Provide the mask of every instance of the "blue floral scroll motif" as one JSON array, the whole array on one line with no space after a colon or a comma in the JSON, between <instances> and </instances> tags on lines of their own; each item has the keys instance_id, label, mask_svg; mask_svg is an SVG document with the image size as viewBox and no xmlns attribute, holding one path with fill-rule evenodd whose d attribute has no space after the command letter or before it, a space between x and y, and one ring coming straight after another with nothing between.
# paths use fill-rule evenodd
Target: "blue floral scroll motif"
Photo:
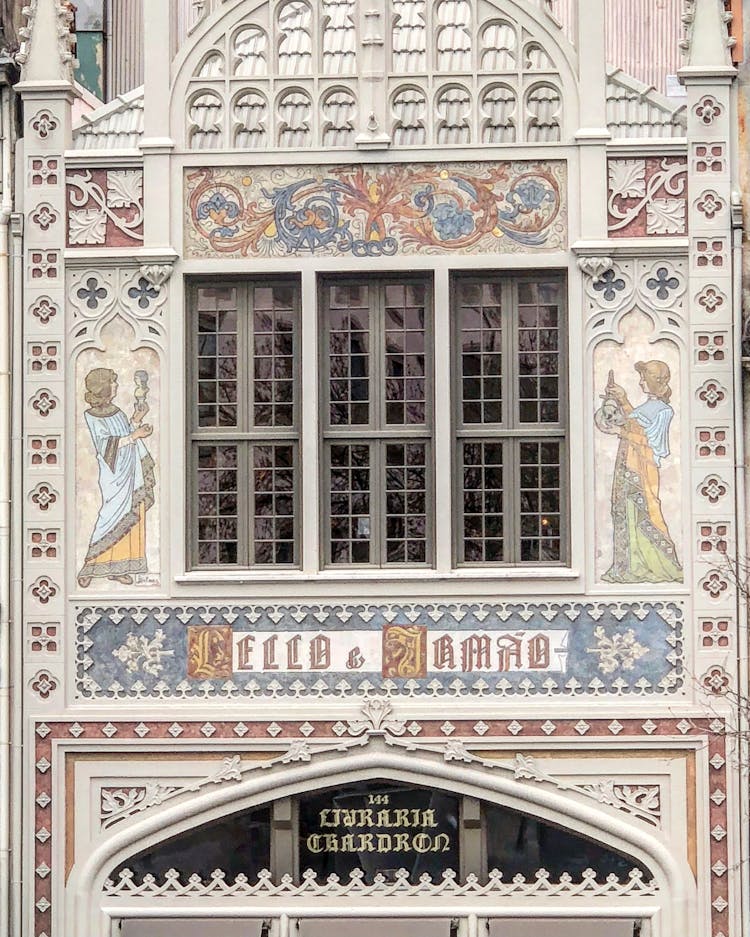
<instances>
[{"instance_id":1,"label":"blue floral scroll motif","mask_svg":"<svg viewBox=\"0 0 750 937\"><path fill-rule=\"evenodd\" d=\"M658 299L663 301L669 298L670 291L678 288L680 284L677 278L669 275L669 270L665 267L659 267L656 271L656 276L649 278L646 282L647 288L655 292Z\"/></svg>"},{"instance_id":2,"label":"blue floral scroll motif","mask_svg":"<svg viewBox=\"0 0 750 937\"><path fill-rule=\"evenodd\" d=\"M309 251L313 253L334 243L338 250L344 252L352 249L353 241L349 222L342 220L339 205L340 193L334 180L329 179L320 184L313 180L305 180L269 192L263 189L263 195L270 200L274 208L274 216L277 233L289 253ZM300 202L300 197L307 188L310 194Z\"/></svg>"},{"instance_id":3,"label":"blue floral scroll motif","mask_svg":"<svg viewBox=\"0 0 750 937\"><path fill-rule=\"evenodd\" d=\"M605 271L593 285L594 290L598 292L602 292L604 300L608 302L612 302L616 298L617 292L622 292L626 286L624 279L618 277L613 269L610 269Z\"/></svg>"},{"instance_id":4,"label":"blue floral scroll motif","mask_svg":"<svg viewBox=\"0 0 750 937\"><path fill-rule=\"evenodd\" d=\"M358 257L390 256L400 252L463 250L494 251L565 243L565 206L560 177L565 174L557 164L521 163L454 164L446 166L432 164L338 167L316 167L316 173L308 170L203 168L187 176L191 220L195 235L204 243L194 256L230 255L261 256L288 254L352 254Z\"/></svg>"},{"instance_id":5,"label":"blue floral scroll motif","mask_svg":"<svg viewBox=\"0 0 750 937\"><path fill-rule=\"evenodd\" d=\"M222 237L233 237L239 230L238 226L231 226L226 223L238 219L240 214L240 208L236 201L227 198L222 192L217 190L213 192L210 196L199 203L197 209L197 217L203 221L210 219L216 226L216 234Z\"/></svg>"},{"instance_id":6,"label":"blue floral scroll motif","mask_svg":"<svg viewBox=\"0 0 750 937\"><path fill-rule=\"evenodd\" d=\"M455 240L461 237L472 233L475 226L473 213L466 209L461 209L455 202L443 202L436 205L430 213L434 221L434 226L442 240Z\"/></svg>"},{"instance_id":7,"label":"blue floral scroll motif","mask_svg":"<svg viewBox=\"0 0 750 937\"><path fill-rule=\"evenodd\" d=\"M505 202L511 206L509 211L501 212L501 217L506 220L513 220L521 214L540 208L546 203L555 203L555 193L539 180L527 180L517 184L508 194Z\"/></svg>"}]
</instances>

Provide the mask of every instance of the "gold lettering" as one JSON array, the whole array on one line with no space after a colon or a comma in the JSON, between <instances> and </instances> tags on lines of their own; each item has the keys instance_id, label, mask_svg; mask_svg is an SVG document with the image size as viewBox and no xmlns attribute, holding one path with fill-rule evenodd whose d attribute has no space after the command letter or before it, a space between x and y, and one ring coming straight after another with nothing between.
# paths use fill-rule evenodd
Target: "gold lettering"
<instances>
[{"instance_id":1,"label":"gold lettering","mask_svg":"<svg viewBox=\"0 0 750 937\"><path fill-rule=\"evenodd\" d=\"M439 825L437 823L434 809L423 810L422 817L422 827L427 828L435 828Z\"/></svg>"},{"instance_id":2,"label":"gold lettering","mask_svg":"<svg viewBox=\"0 0 750 937\"><path fill-rule=\"evenodd\" d=\"M432 847L432 839L427 833L417 833L413 839L413 847L415 852L422 854L429 852Z\"/></svg>"},{"instance_id":3,"label":"gold lettering","mask_svg":"<svg viewBox=\"0 0 750 937\"><path fill-rule=\"evenodd\" d=\"M358 852L374 852L375 850L373 839L373 834L369 833L360 834L359 841L359 847Z\"/></svg>"},{"instance_id":4,"label":"gold lettering","mask_svg":"<svg viewBox=\"0 0 750 937\"><path fill-rule=\"evenodd\" d=\"M410 824L409 815L412 811L407 809L399 808L394 811L395 817L393 822L393 826L410 828Z\"/></svg>"},{"instance_id":5,"label":"gold lettering","mask_svg":"<svg viewBox=\"0 0 750 937\"><path fill-rule=\"evenodd\" d=\"M319 854L323 852L323 848L321 844L322 838L322 834L310 834L307 838L306 844L309 851L314 854Z\"/></svg>"},{"instance_id":6,"label":"gold lettering","mask_svg":"<svg viewBox=\"0 0 750 937\"><path fill-rule=\"evenodd\" d=\"M390 834L379 834L377 836L377 847L376 851L379 853L387 853L392 851L392 838Z\"/></svg>"},{"instance_id":7,"label":"gold lettering","mask_svg":"<svg viewBox=\"0 0 750 937\"><path fill-rule=\"evenodd\" d=\"M396 833L394 839L395 841L393 849L394 852L410 851L409 846L409 835L406 833Z\"/></svg>"},{"instance_id":8,"label":"gold lettering","mask_svg":"<svg viewBox=\"0 0 750 937\"><path fill-rule=\"evenodd\" d=\"M391 810L380 810L378 812L376 821L375 826L383 828L389 828L393 825L390 821Z\"/></svg>"},{"instance_id":9,"label":"gold lettering","mask_svg":"<svg viewBox=\"0 0 750 937\"><path fill-rule=\"evenodd\" d=\"M349 833L342 835L340 842L340 851L343 853L350 853L355 852L354 839L354 834Z\"/></svg>"},{"instance_id":10,"label":"gold lettering","mask_svg":"<svg viewBox=\"0 0 750 937\"><path fill-rule=\"evenodd\" d=\"M338 838L336 834L327 834L323 834L325 852L335 853L339 851Z\"/></svg>"},{"instance_id":11,"label":"gold lettering","mask_svg":"<svg viewBox=\"0 0 750 937\"><path fill-rule=\"evenodd\" d=\"M325 809L320 812L319 817L319 825L322 827L328 827L335 825L328 821L328 817L331 812L331 809Z\"/></svg>"},{"instance_id":12,"label":"gold lettering","mask_svg":"<svg viewBox=\"0 0 750 937\"><path fill-rule=\"evenodd\" d=\"M434 845L432 851L435 852L441 852L445 853L450 851L450 839L448 834L442 833L435 837Z\"/></svg>"}]
</instances>

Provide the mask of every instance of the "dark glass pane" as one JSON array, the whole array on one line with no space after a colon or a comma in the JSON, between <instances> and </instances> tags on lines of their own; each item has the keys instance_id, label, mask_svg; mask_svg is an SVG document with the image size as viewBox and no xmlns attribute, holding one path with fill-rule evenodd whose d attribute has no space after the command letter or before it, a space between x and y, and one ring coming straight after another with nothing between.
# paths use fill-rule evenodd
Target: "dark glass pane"
<instances>
[{"instance_id":1,"label":"dark glass pane","mask_svg":"<svg viewBox=\"0 0 750 937\"><path fill-rule=\"evenodd\" d=\"M332 564L366 563L370 561L371 518L370 513L370 454L368 445L349 445L335 444L330 447L330 489L328 500L330 513L329 538Z\"/></svg>"},{"instance_id":2,"label":"dark glass pane","mask_svg":"<svg viewBox=\"0 0 750 937\"><path fill-rule=\"evenodd\" d=\"M197 354L195 371L197 406L195 417L198 427L236 426L238 418L236 403L238 396L237 382L238 370L237 296L235 289L199 288L197 299L198 310L194 320Z\"/></svg>"},{"instance_id":3,"label":"dark glass pane","mask_svg":"<svg viewBox=\"0 0 750 937\"><path fill-rule=\"evenodd\" d=\"M648 870L633 858L616 852L593 841L537 819L505 807L484 803L483 808L485 823L488 870L496 869L502 872L504 881L511 881L515 875L521 875L528 881L534 881L536 872L543 868L549 873L551 882L558 882L564 873L571 875L574 881L579 881L584 870L595 869L597 882L604 883L610 874L624 882L633 868L642 872L646 881L653 879Z\"/></svg>"},{"instance_id":4,"label":"dark glass pane","mask_svg":"<svg viewBox=\"0 0 750 937\"><path fill-rule=\"evenodd\" d=\"M261 870L270 868L271 833L270 826L270 808L266 806L247 810L195 828L127 859L113 872L112 877L115 881L123 869L130 869L134 874L134 881L140 885L145 875L153 875L160 884L167 871L173 868L180 873L180 881L186 885L191 875L196 875L206 884L210 883L212 874L217 868L225 872L228 882L232 883L242 873L253 883Z\"/></svg>"},{"instance_id":5,"label":"dark glass pane","mask_svg":"<svg viewBox=\"0 0 750 937\"><path fill-rule=\"evenodd\" d=\"M237 447L233 445L199 445L197 455L196 487L199 494L196 507L195 534L198 563L210 565L236 565L238 561L238 545L239 527L237 494L238 490Z\"/></svg>"},{"instance_id":6,"label":"dark glass pane","mask_svg":"<svg viewBox=\"0 0 750 937\"><path fill-rule=\"evenodd\" d=\"M294 563L296 558L296 525L294 499L292 495L295 485L294 446L290 444L266 444L252 446L254 498L253 543L255 564L262 565L284 563Z\"/></svg>"},{"instance_id":7,"label":"dark glass pane","mask_svg":"<svg viewBox=\"0 0 750 937\"><path fill-rule=\"evenodd\" d=\"M369 288L365 285L338 286L333 285L328 288L329 312L328 374L330 405L329 419L332 425L359 425L369 423L369 361L370 335Z\"/></svg>"},{"instance_id":8,"label":"dark glass pane","mask_svg":"<svg viewBox=\"0 0 750 937\"><path fill-rule=\"evenodd\" d=\"M457 285L457 311L463 382L462 419L464 424L489 423L502 423L502 309L501 288L499 284L491 281L483 283L469 283L458 280Z\"/></svg>"},{"instance_id":9,"label":"dark glass pane","mask_svg":"<svg viewBox=\"0 0 750 937\"><path fill-rule=\"evenodd\" d=\"M385 380L386 424L391 425L422 425L425 421L426 386L424 378L426 374L426 348L424 290L422 286L391 284L386 286L385 335Z\"/></svg>"},{"instance_id":10,"label":"dark glass pane","mask_svg":"<svg viewBox=\"0 0 750 937\"><path fill-rule=\"evenodd\" d=\"M519 295L517 356L519 376L518 395L521 402L519 408L519 419L521 424L552 423L559 421L560 325L559 307L551 303L561 301L559 284L521 283L518 288Z\"/></svg>"},{"instance_id":11,"label":"dark glass pane","mask_svg":"<svg viewBox=\"0 0 750 937\"><path fill-rule=\"evenodd\" d=\"M427 486L426 445L419 443L406 444L394 443L386 445L386 563L425 562L427 555ZM416 561L413 557L423 557Z\"/></svg>"},{"instance_id":12,"label":"dark glass pane","mask_svg":"<svg viewBox=\"0 0 750 937\"><path fill-rule=\"evenodd\" d=\"M560 486L561 470L561 451L559 442L521 442L520 447L520 544L522 562L558 562L562 555L561 522L562 499Z\"/></svg>"},{"instance_id":13,"label":"dark glass pane","mask_svg":"<svg viewBox=\"0 0 750 937\"><path fill-rule=\"evenodd\" d=\"M502 560L503 546L503 444L498 441L472 441L461 443L463 488L463 557L465 562L496 562Z\"/></svg>"},{"instance_id":14,"label":"dark glass pane","mask_svg":"<svg viewBox=\"0 0 750 937\"><path fill-rule=\"evenodd\" d=\"M294 413L297 316L294 309L295 291L293 287L285 286L256 287L253 292L254 320L253 349L253 398L256 405L253 409L254 425L260 427L292 426L294 422ZM261 403L267 406L256 406Z\"/></svg>"},{"instance_id":15,"label":"dark glass pane","mask_svg":"<svg viewBox=\"0 0 750 937\"><path fill-rule=\"evenodd\" d=\"M458 830L459 798L452 794L390 782L370 781L348 786L345 790L333 789L299 798L300 870L314 869L320 882L333 873L347 881L354 870L361 870L369 884L379 872L390 878L400 868L407 869L413 883L425 872L435 881L440 881L445 870L458 870L460 861Z\"/></svg>"}]
</instances>

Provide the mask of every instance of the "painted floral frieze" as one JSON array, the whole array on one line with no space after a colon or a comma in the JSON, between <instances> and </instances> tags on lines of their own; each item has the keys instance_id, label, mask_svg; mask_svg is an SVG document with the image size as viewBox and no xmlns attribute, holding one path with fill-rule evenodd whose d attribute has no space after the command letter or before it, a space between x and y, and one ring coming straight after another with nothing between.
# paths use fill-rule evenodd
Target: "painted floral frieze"
<instances>
[{"instance_id":1,"label":"painted floral frieze","mask_svg":"<svg viewBox=\"0 0 750 937\"><path fill-rule=\"evenodd\" d=\"M141 169L77 169L68 171L66 177L67 231L67 246L72 247L124 247L143 246L143 173Z\"/></svg>"},{"instance_id":2,"label":"painted floral frieze","mask_svg":"<svg viewBox=\"0 0 750 937\"><path fill-rule=\"evenodd\" d=\"M329 167L233 167L186 170L185 252L191 258L228 256L341 255L368 258L401 254L494 253L565 249L567 236L565 163L558 161Z\"/></svg>"},{"instance_id":3,"label":"painted floral frieze","mask_svg":"<svg viewBox=\"0 0 750 937\"><path fill-rule=\"evenodd\" d=\"M687 162L685 158L649 157L645 158L613 158L608 161L608 232L611 237L679 236L687 234Z\"/></svg>"}]
</instances>

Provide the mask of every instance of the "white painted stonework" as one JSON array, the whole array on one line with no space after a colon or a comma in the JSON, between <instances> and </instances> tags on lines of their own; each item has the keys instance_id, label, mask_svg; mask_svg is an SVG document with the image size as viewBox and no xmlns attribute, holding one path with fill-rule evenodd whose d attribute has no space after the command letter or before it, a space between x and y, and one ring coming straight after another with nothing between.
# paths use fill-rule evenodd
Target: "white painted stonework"
<instances>
[{"instance_id":1,"label":"white painted stonework","mask_svg":"<svg viewBox=\"0 0 750 937\"><path fill-rule=\"evenodd\" d=\"M320 919L369 920L362 934L419 919L467 937L528 934L545 919L552 934L737 937L742 933L747 799L736 748L744 615L735 581L745 520L734 466L744 464L739 408L735 80L723 1L689 0L685 13L683 97L667 98L605 61L605 3L567 2L562 26L545 0L210 0L193 4L190 26L170 0L143 0L145 84L72 125L71 45L64 2L31 0L21 65L24 138L18 149L17 197L24 218L14 257L13 572L14 729L19 746L13 766L13 935L81 937L175 933L227 920L226 933L316 934ZM374 781L436 789L461 798L462 866L433 881L400 872L317 878L291 862L301 797ZM480 803L517 812L633 861L624 875L481 872ZM127 862L189 830L271 804L273 861L254 879L179 869L139 880ZM368 451L369 507L358 512L355 463L336 477L338 450ZM367 378L369 417L345 426L334 408L363 404L353 386ZM499 490L504 525L498 534L488 505ZM469 455L482 447L481 485ZM329 536L345 510L348 535ZM404 324L418 306L421 326Z\"/></svg>"}]
</instances>

